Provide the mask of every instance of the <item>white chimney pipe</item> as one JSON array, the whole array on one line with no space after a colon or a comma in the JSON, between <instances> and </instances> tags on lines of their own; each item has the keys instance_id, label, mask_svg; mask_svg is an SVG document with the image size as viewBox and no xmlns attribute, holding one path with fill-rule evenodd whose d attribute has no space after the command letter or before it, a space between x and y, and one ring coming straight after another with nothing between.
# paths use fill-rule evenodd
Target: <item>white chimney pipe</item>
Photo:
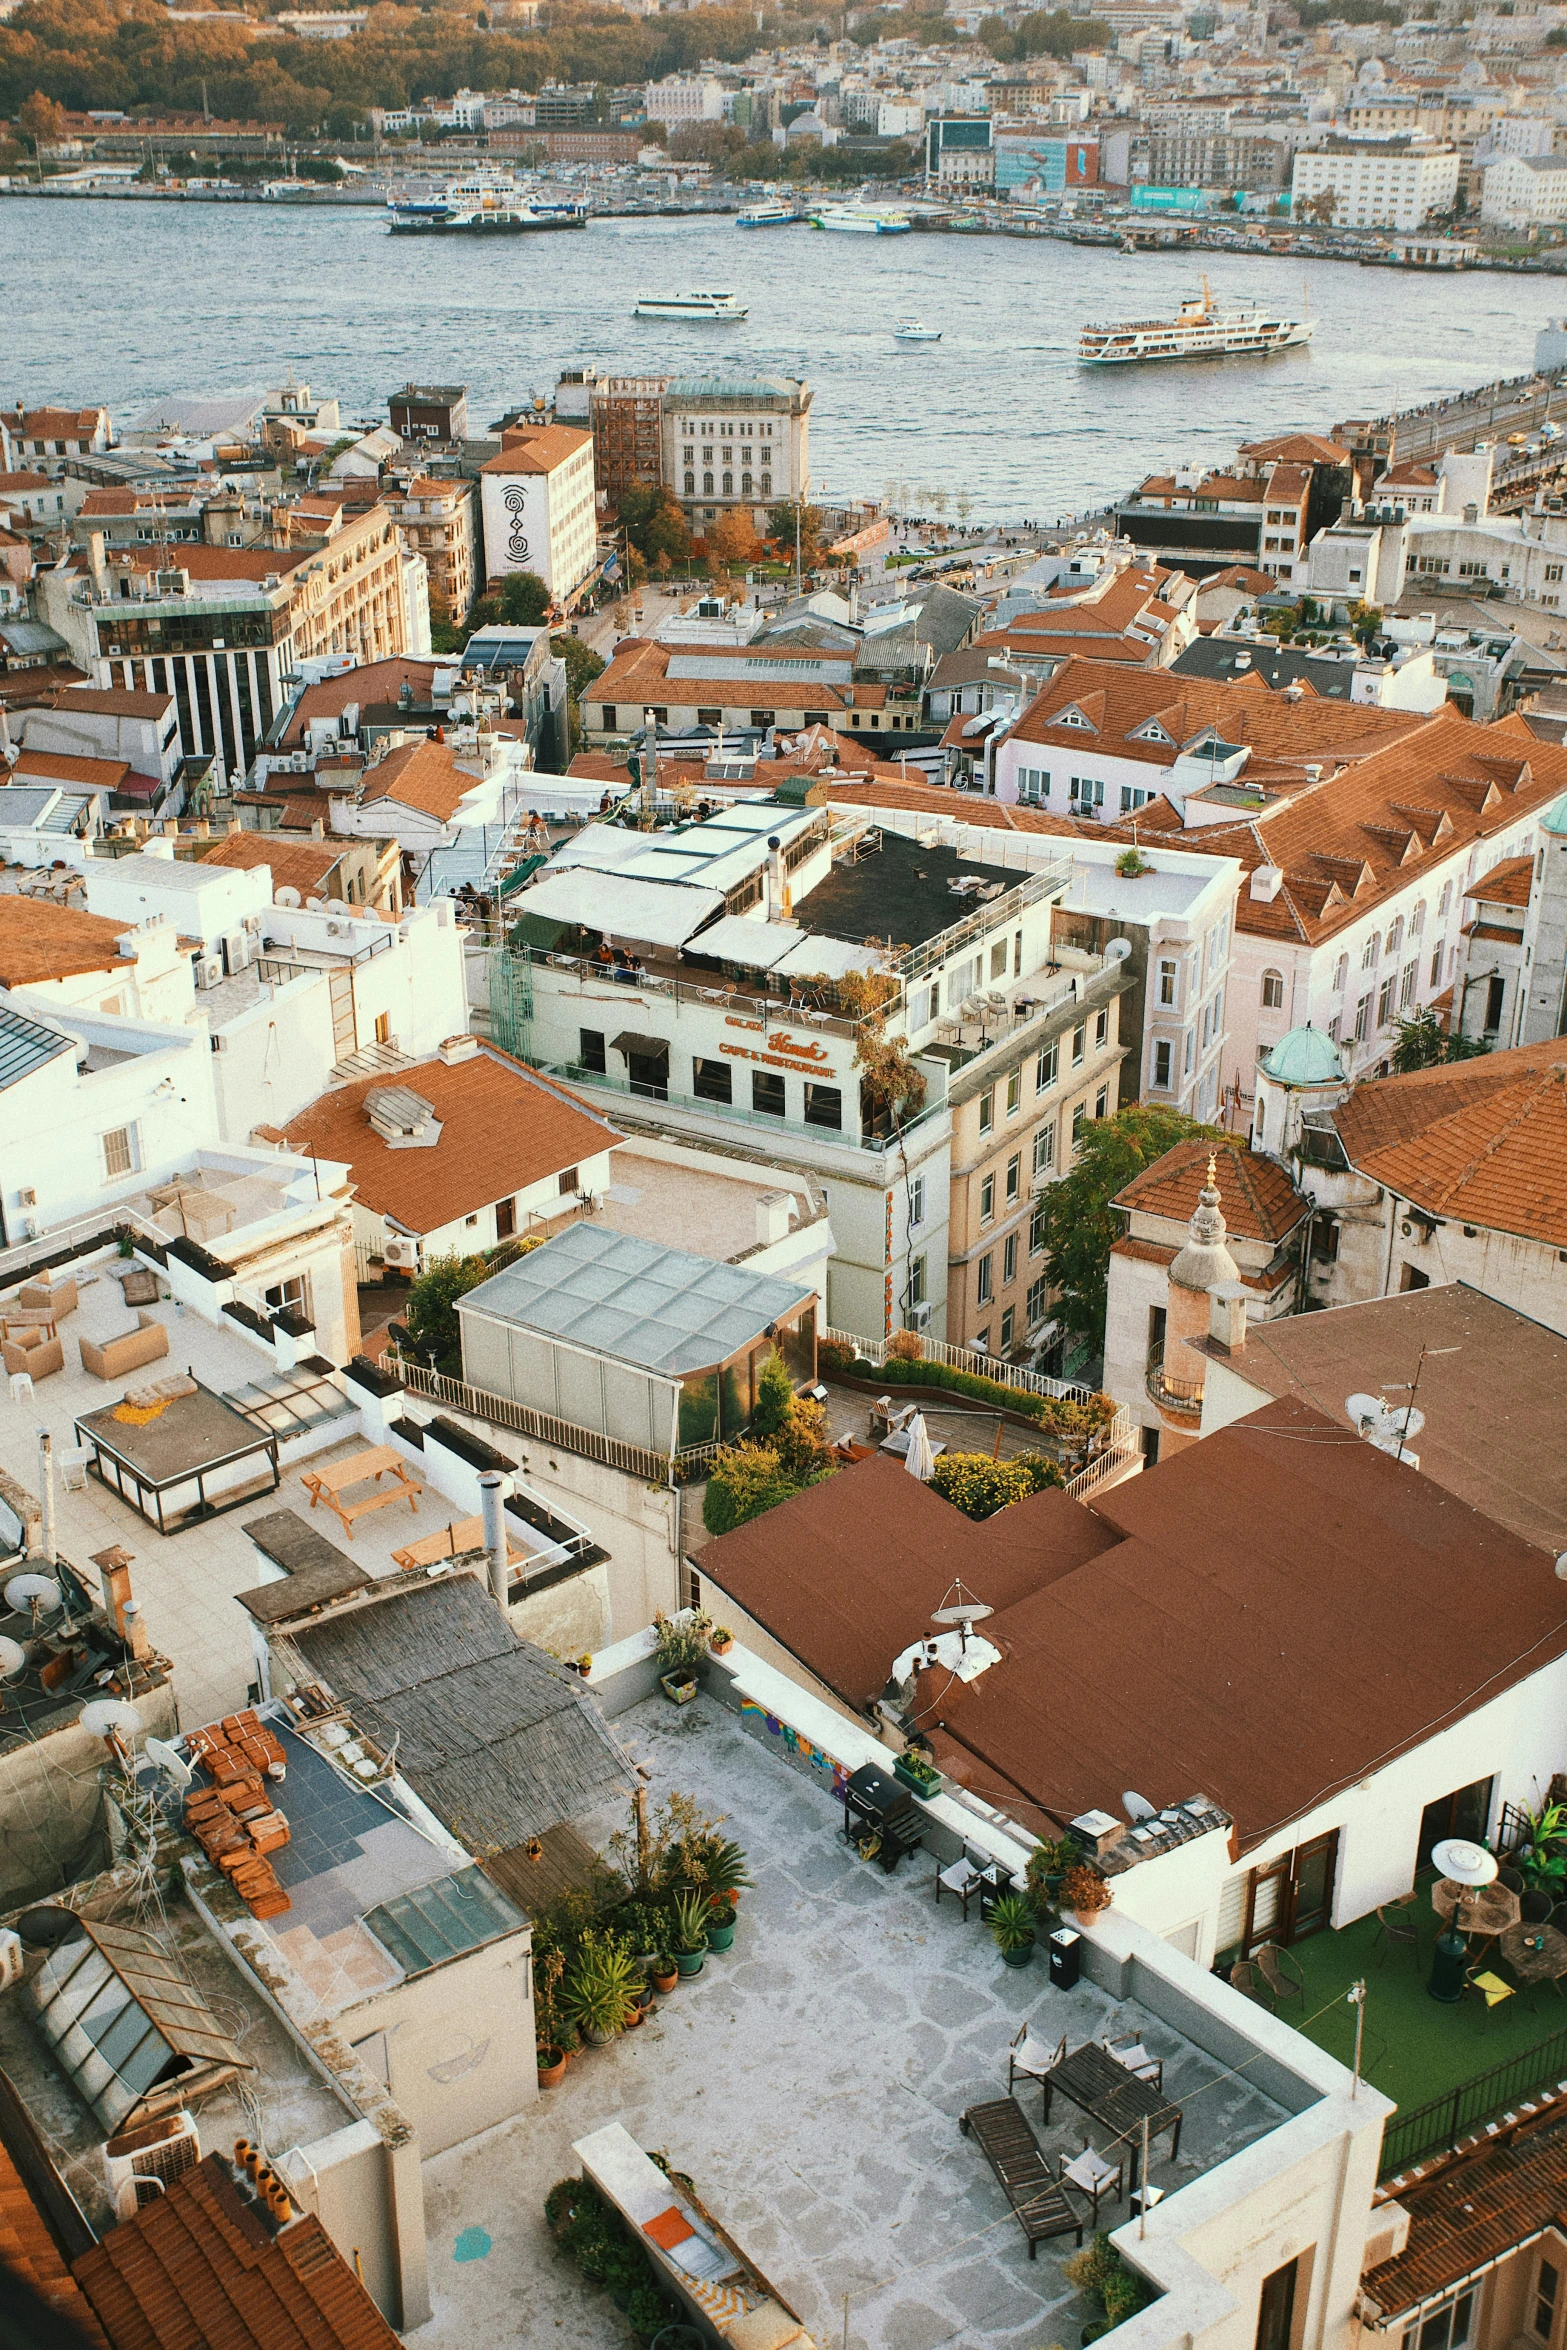
<instances>
[{"instance_id":1,"label":"white chimney pipe","mask_svg":"<svg viewBox=\"0 0 1567 2350\"><path fill-rule=\"evenodd\" d=\"M44 1427L38 1430L42 1553L46 1566L51 1567L56 1563L54 1464L50 1431Z\"/></svg>"},{"instance_id":2,"label":"white chimney pipe","mask_svg":"<svg viewBox=\"0 0 1567 2350\"><path fill-rule=\"evenodd\" d=\"M484 1541L489 1563L489 1578L492 1595L504 1615L507 1609L508 1564L503 1505L506 1481L498 1471L490 1470L483 1473L479 1480Z\"/></svg>"},{"instance_id":3,"label":"white chimney pipe","mask_svg":"<svg viewBox=\"0 0 1567 2350\"><path fill-rule=\"evenodd\" d=\"M780 837L775 835L768 838L768 920L782 921L784 910L784 878Z\"/></svg>"}]
</instances>

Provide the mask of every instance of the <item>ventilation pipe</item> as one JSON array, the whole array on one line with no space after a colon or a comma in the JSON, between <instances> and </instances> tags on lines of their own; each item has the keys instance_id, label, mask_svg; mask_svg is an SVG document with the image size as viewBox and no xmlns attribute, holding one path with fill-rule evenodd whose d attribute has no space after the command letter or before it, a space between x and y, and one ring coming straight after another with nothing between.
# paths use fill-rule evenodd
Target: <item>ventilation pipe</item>
<instances>
[{"instance_id":1,"label":"ventilation pipe","mask_svg":"<svg viewBox=\"0 0 1567 2350\"><path fill-rule=\"evenodd\" d=\"M768 838L768 920L782 921L784 913L784 878L780 837L774 834Z\"/></svg>"},{"instance_id":2,"label":"ventilation pipe","mask_svg":"<svg viewBox=\"0 0 1567 2350\"><path fill-rule=\"evenodd\" d=\"M489 1577L492 1596L504 1615L507 1609L508 1565L503 1505L505 1479L498 1471L488 1470L479 1479L484 1543L489 1563Z\"/></svg>"}]
</instances>

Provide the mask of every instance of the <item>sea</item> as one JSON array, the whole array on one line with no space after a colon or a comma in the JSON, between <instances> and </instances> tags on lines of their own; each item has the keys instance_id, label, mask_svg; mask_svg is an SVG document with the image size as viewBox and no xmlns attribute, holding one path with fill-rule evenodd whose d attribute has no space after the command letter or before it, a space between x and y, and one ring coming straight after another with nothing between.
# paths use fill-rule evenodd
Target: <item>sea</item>
<instances>
[{"instance_id":1,"label":"sea","mask_svg":"<svg viewBox=\"0 0 1567 2350\"><path fill-rule=\"evenodd\" d=\"M1050 523L1091 511L1153 469L1225 460L1241 441L1409 406L1531 368L1536 330L1567 303L1559 281L1476 272L1449 276L1225 254L1136 254L1047 240L920 233L890 238L823 233L804 226L744 232L722 218L597 220L584 231L491 240L392 237L376 208L0 199L0 283L7 299L0 401L106 402L122 428L163 396L299 381L342 399L345 417L383 413L388 395L409 379L467 383L474 430L554 385L561 370L590 363L615 373L777 373L810 381L812 491L824 500L893 493L901 511L932 513L938 489L985 521ZM1311 346L1272 358L1087 369L1074 356L1084 322L1167 316L1205 272L1219 299L1243 295L1318 320ZM637 321L638 295L710 288L733 291L749 308L743 324ZM941 329L941 343L898 346L892 329L911 315Z\"/></svg>"}]
</instances>

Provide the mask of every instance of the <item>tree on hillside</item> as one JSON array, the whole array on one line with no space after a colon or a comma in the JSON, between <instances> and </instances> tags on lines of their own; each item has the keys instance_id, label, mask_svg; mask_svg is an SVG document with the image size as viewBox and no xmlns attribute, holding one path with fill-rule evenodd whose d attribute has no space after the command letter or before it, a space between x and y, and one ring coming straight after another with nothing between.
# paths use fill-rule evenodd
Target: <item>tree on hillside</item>
<instances>
[{"instance_id":1,"label":"tree on hillside","mask_svg":"<svg viewBox=\"0 0 1567 2350\"><path fill-rule=\"evenodd\" d=\"M539 575L529 569L509 575L502 584L498 604L499 619L508 626L527 627L538 626L543 622L552 602L549 590Z\"/></svg>"},{"instance_id":2,"label":"tree on hillside","mask_svg":"<svg viewBox=\"0 0 1567 2350\"><path fill-rule=\"evenodd\" d=\"M1109 1254L1124 1225L1109 1203L1131 1178L1183 1140L1196 1136L1212 1139L1216 1146L1231 1141L1220 1128L1201 1124L1176 1111L1136 1102L1106 1119L1085 1124L1076 1137L1069 1171L1039 1194L1034 1211L1036 1234L1044 1239L1046 1272L1052 1288L1060 1292L1052 1309L1066 1329L1089 1339L1096 1348L1103 1345Z\"/></svg>"},{"instance_id":3,"label":"tree on hillside","mask_svg":"<svg viewBox=\"0 0 1567 2350\"><path fill-rule=\"evenodd\" d=\"M668 488L656 487L630 487L618 493L618 516L632 546L648 563L655 563L666 554L672 564L688 562L691 551L690 531L678 502Z\"/></svg>"},{"instance_id":4,"label":"tree on hillside","mask_svg":"<svg viewBox=\"0 0 1567 2350\"><path fill-rule=\"evenodd\" d=\"M36 150L41 142L54 142L62 138L65 128L65 110L58 102L41 91L34 90L22 103L18 111L18 126L22 133L33 141Z\"/></svg>"}]
</instances>

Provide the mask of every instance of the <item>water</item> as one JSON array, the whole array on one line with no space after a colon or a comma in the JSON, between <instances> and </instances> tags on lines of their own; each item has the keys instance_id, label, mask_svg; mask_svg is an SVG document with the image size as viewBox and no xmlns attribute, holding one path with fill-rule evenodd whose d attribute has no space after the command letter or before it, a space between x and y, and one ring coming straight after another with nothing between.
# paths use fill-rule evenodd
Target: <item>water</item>
<instances>
[{"instance_id":1,"label":"water","mask_svg":"<svg viewBox=\"0 0 1567 2350\"><path fill-rule=\"evenodd\" d=\"M978 516L1054 520L1121 492L1146 471L1188 458L1219 462L1242 440L1413 404L1530 367L1535 331L1563 302L1557 281L1480 274L1446 277L1317 262L1304 284L1299 263L1226 255L1135 255L1038 239L831 236L803 228L738 233L729 220L597 222L581 233L490 241L392 238L375 209L0 200L0 283L7 291L5 400L106 401L122 424L160 394L279 382L288 366L354 414L378 410L406 379L467 381L477 427L555 381L561 368L590 361L619 373L737 369L805 375L813 383L812 473L819 492L882 494L890 481L972 495ZM1314 345L1276 358L1093 371L1075 363L1076 338L1085 320L1169 313L1205 269L1218 297L1246 294L1291 310L1306 299L1319 322ZM635 321L638 293L731 287L751 308L740 326ZM943 328L942 343L899 350L890 330L906 314Z\"/></svg>"}]
</instances>

